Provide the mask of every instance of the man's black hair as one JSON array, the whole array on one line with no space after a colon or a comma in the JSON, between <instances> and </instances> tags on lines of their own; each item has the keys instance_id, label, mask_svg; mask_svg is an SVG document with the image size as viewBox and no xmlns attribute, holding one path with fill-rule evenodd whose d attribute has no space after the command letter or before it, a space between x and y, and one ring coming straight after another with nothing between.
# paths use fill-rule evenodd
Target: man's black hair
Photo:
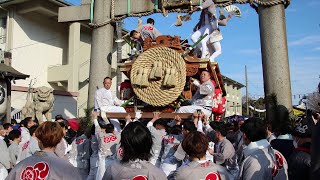
<instances>
[{"instance_id":1,"label":"man's black hair","mask_svg":"<svg viewBox=\"0 0 320 180\"><path fill-rule=\"evenodd\" d=\"M65 127L67 129L69 127L69 123L68 120L64 119L61 115L61 118L55 119L55 121L57 121L60 120L61 122L58 123L61 125L61 127ZM62 125L63 123L64 125ZM57 117L57 116L56 116ZM62 120L62 121L61 120Z\"/></svg>"},{"instance_id":2,"label":"man's black hair","mask_svg":"<svg viewBox=\"0 0 320 180\"><path fill-rule=\"evenodd\" d=\"M153 124L154 128L156 125L160 125L164 127L165 129L167 125L167 124L165 120L161 119L156 120Z\"/></svg>"},{"instance_id":3,"label":"man's black hair","mask_svg":"<svg viewBox=\"0 0 320 180\"><path fill-rule=\"evenodd\" d=\"M132 30L130 33L130 37L133 37L135 33L139 33L135 30Z\"/></svg>"},{"instance_id":4,"label":"man's black hair","mask_svg":"<svg viewBox=\"0 0 320 180\"><path fill-rule=\"evenodd\" d=\"M172 127L167 131L169 133L167 134L178 135L182 133L182 126L180 125L176 125Z\"/></svg>"},{"instance_id":5,"label":"man's black hair","mask_svg":"<svg viewBox=\"0 0 320 180\"><path fill-rule=\"evenodd\" d=\"M4 129L7 130L8 130L9 127L11 127L13 126L9 123L4 123L3 126Z\"/></svg>"},{"instance_id":6,"label":"man's black hair","mask_svg":"<svg viewBox=\"0 0 320 180\"><path fill-rule=\"evenodd\" d=\"M22 122L21 120L20 124L23 124L24 127L27 128L29 122L33 120L32 119L31 117L26 117Z\"/></svg>"},{"instance_id":7,"label":"man's black hair","mask_svg":"<svg viewBox=\"0 0 320 180\"><path fill-rule=\"evenodd\" d=\"M35 126L30 127L29 132L30 135L32 136L34 132L35 132L38 127L38 125L33 125Z\"/></svg>"},{"instance_id":8,"label":"man's black hair","mask_svg":"<svg viewBox=\"0 0 320 180\"><path fill-rule=\"evenodd\" d=\"M55 116L55 121L59 120L63 120L64 119L62 115L60 114L59 114Z\"/></svg>"},{"instance_id":9,"label":"man's black hair","mask_svg":"<svg viewBox=\"0 0 320 180\"><path fill-rule=\"evenodd\" d=\"M17 123L16 119L11 119L11 124L17 124Z\"/></svg>"},{"instance_id":10,"label":"man's black hair","mask_svg":"<svg viewBox=\"0 0 320 180\"><path fill-rule=\"evenodd\" d=\"M58 122L61 127L66 129L67 128L64 122Z\"/></svg>"},{"instance_id":11,"label":"man's black hair","mask_svg":"<svg viewBox=\"0 0 320 180\"><path fill-rule=\"evenodd\" d=\"M106 133L113 133L114 131L114 125L110 123L105 125L105 129Z\"/></svg>"},{"instance_id":12,"label":"man's black hair","mask_svg":"<svg viewBox=\"0 0 320 180\"><path fill-rule=\"evenodd\" d=\"M246 136L249 140L249 141L253 142L258 141L264 139L266 139L267 135L266 126L262 119L254 117L247 119L244 123L240 128L240 129Z\"/></svg>"},{"instance_id":13,"label":"man's black hair","mask_svg":"<svg viewBox=\"0 0 320 180\"><path fill-rule=\"evenodd\" d=\"M210 125L211 126L213 130L218 131L220 132L222 136L226 137L227 136L227 132L226 125L222 122L221 122L213 121L215 122L211 122Z\"/></svg>"},{"instance_id":14,"label":"man's black hair","mask_svg":"<svg viewBox=\"0 0 320 180\"><path fill-rule=\"evenodd\" d=\"M8 139L12 140L13 141L15 139L19 138L21 136L21 132L18 130L12 130L8 135Z\"/></svg>"},{"instance_id":15,"label":"man's black hair","mask_svg":"<svg viewBox=\"0 0 320 180\"><path fill-rule=\"evenodd\" d=\"M190 121L184 121L182 125L183 129L184 130L188 130L190 132L196 131L197 130L195 126L194 122Z\"/></svg>"},{"instance_id":16,"label":"man's black hair","mask_svg":"<svg viewBox=\"0 0 320 180\"><path fill-rule=\"evenodd\" d=\"M108 79L112 81L112 78L107 76L107 77L104 78L104 81Z\"/></svg>"},{"instance_id":17,"label":"man's black hair","mask_svg":"<svg viewBox=\"0 0 320 180\"><path fill-rule=\"evenodd\" d=\"M137 121L136 122L132 122L127 125L123 130L121 134L120 146L123 150L123 157L121 161L123 163L125 163L131 161L140 160L144 160L148 161L152 155L151 149L153 144L152 137L151 133L150 132L147 127L146 127L141 123Z\"/></svg>"},{"instance_id":18,"label":"man's black hair","mask_svg":"<svg viewBox=\"0 0 320 180\"><path fill-rule=\"evenodd\" d=\"M148 18L147 21L148 24L153 24L154 26L155 22L154 19L150 18Z\"/></svg>"},{"instance_id":19,"label":"man's black hair","mask_svg":"<svg viewBox=\"0 0 320 180\"><path fill-rule=\"evenodd\" d=\"M202 69L201 73L204 72L208 72L210 74L209 70L205 70L207 69L203 70Z\"/></svg>"}]
</instances>

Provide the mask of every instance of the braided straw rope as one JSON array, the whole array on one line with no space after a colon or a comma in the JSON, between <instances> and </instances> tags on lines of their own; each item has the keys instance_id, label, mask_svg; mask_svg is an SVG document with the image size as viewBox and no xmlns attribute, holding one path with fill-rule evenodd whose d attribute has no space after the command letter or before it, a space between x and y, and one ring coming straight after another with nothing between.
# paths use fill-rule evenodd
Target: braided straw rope
<instances>
[{"instance_id":1,"label":"braided straw rope","mask_svg":"<svg viewBox=\"0 0 320 180\"><path fill-rule=\"evenodd\" d=\"M187 9L181 9L177 8L177 9L166 10L166 12L162 12L164 11L159 9L140 13L132 13L125 15L115 17L115 0L111 0L111 18L108 20L104 22L97 24L93 23L89 23L88 25L93 28L98 28L104 26L113 22L120 21L126 18L127 17L136 17L147 16L156 13L163 13L163 14L175 12L182 13L187 13L190 11ZM257 5L269 7L274 6L281 4L284 4L286 9L290 4L291 0L274 0L270 1L258 0L230 0L230 1L222 3L216 3L216 6L221 7L225 7L234 4L244 4L248 3L257 11Z\"/></svg>"},{"instance_id":2,"label":"braided straw rope","mask_svg":"<svg viewBox=\"0 0 320 180\"><path fill-rule=\"evenodd\" d=\"M149 86L145 88L141 88L137 86L133 86L133 89L138 98L147 103L154 106L163 106L167 105L176 100L183 90L185 85L186 79L186 66L184 60L181 56L181 54L169 48L165 47L156 47L148 50L139 55L139 56L132 65L130 78L133 83L137 78L138 69L145 68L148 70L148 74L150 73L152 66L156 60L160 61L162 64L162 79L155 81L149 81ZM162 86L166 68L176 68L176 74L172 76L175 80L177 82L175 88L165 88Z\"/></svg>"}]
</instances>

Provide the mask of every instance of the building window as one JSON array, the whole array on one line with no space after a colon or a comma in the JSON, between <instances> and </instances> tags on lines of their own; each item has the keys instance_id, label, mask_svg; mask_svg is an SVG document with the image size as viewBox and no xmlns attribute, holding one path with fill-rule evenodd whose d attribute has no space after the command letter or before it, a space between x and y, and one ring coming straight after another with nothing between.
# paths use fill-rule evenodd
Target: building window
<instances>
[{"instance_id":1,"label":"building window","mask_svg":"<svg viewBox=\"0 0 320 180\"><path fill-rule=\"evenodd\" d=\"M0 44L2 44L6 43L7 26L7 17L0 17Z\"/></svg>"}]
</instances>

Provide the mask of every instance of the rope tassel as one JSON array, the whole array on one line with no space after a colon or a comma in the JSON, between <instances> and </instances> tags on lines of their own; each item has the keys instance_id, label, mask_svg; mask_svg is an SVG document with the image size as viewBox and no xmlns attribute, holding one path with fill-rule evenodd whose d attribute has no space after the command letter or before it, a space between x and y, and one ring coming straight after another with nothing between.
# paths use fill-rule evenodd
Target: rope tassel
<instances>
[{"instance_id":1,"label":"rope tassel","mask_svg":"<svg viewBox=\"0 0 320 180\"><path fill-rule=\"evenodd\" d=\"M155 75L154 73L155 78L160 79L162 78L162 62L161 61L157 61L157 65L156 63L157 66L155 68Z\"/></svg>"},{"instance_id":2,"label":"rope tassel","mask_svg":"<svg viewBox=\"0 0 320 180\"><path fill-rule=\"evenodd\" d=\"M156 61L154 61L151 71L149 77L150 80L157 80L156 76L155 78L155 73L158 62Z\"/></svg>"},{"instance_id":3,"label":"rope tassel","mask_svg":"<svg viewBox=\"0 0 320 180\"><path fill-rule=\"evenodd\" d=\"M141 82L143 71L142 69L138 69L137 72L137 74L136 79L135 79L133 84L139 86L141 86Z\"/></svg>"},{"instance_id":4,"label":"rope tassel","mask_svg":"<svg viewBox=\"0 0 320 180\"><path fill-rule=\"evenodd\" d=\"M143 73L141 79L141 85L140 83L141 87L148 87L149 84L148 79L148 69L147 68L143 68L142 72L143 70Z\"/></svg>"},{"instance_id":5,"label":"rope tassel","mask_svg":"<svg viewBox=\"0 0 320 180\"><path fill-rule=\"evenodd\" d=\"M164 87L168 87L168 83L170 76L171 72L171 68L166 68L165 75L164 79L163 84Z\"/></svg>"},{"instance_id":6,"label":"rope tassel","mask_svg":"<svg viewBox=\"0 0 320 180\"><path fill-rule=\"evenodd\" d=\"M176 78L175 77L176 73L176 69L175 68L171 68L171 72L168 80L167 86L171 88L174 88L176 85Z\"/></svg>"}]
</instances>

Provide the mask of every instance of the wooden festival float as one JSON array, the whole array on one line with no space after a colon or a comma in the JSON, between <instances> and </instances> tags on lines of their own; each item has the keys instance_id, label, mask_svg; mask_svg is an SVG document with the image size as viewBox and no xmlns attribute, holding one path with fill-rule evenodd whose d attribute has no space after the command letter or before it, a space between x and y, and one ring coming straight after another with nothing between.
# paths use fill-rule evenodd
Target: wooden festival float
<instances>
[{"instance_id":1,"label":"wooden festival float","mask_svg":"<svg viewBox=\"0 0 320 180\"><path fill-rule=\"evenodd\" d=\"M187 99L191 99L196 90L192 83L193 79L200 79L200 74L202 70L207 70L210 72L211 78L216 87L213 106L213 114L215 119L219 119L225 110L224 105L226 101L225 97L226 93L223 81L218 64L219 63L210 63L209 59L201 59L195 56L192 47L186 43L183 43L178 36L158 36L154 42L150 37L145 39L142 53L130 59L125 59L125 62L119 65L120 71L124 73L130 80L134 94L134 105L126 105L125 107L126 111L134 118L134 113L137 109L142 111L142 118L152 118L152 112L158 111L162 112L161 117L164 118L172 118L177 114L182 118L189 118L193 115L190 113L174 113L181 103ZM109 117L123 117L122 113L107 113Z\"/></svg>"},{"instance_id":2,"label":"wooden festival float","mask_svg":"<svg viewBox=\"0 0 320 180\"><path fill-rule=\"evenodd\" d=\"M221 75L218 63L210 63L210 59L201 59L194 55L194 48L204 37L204 36L192 46L185 41L181 41L179 36L170 36L162 35L153 40L150 37L145 39L142 47L143 52L127 59L123 59L124 63L119 65L119 69L130 79L132 88L134 94L133 98L134 104L132 105L125 104L126 111L133 117L136 111L142 111L142 118L153 118L153 112L157 111L161 111L161 118L173 118L177 115L184 119L192 117L192 113L174 113L176 109L183 105L186 99L191 99L196 90L192 83L193 79L199 80L202 70L208 70L215 87L215 94L213 98L212 113L214 119L219 120L225 111L226 93L224 86L223 79ZM176 9L185 10L187 13L192 7L192 1L188 0L161 0L160 7L164 16ZM186 21L191 19L190 15L181 16L178 13L177 18L176 26L182 25L182 21ZM107 113L107 117L120 118L124 118L124 113ZM240 15L240 10L237 8L229 11L237 11L235 15ZM129 45L133 48L132 41L125 39ZM226 0L219 0L223 2Z\"/></svg>"}]
</instances>

